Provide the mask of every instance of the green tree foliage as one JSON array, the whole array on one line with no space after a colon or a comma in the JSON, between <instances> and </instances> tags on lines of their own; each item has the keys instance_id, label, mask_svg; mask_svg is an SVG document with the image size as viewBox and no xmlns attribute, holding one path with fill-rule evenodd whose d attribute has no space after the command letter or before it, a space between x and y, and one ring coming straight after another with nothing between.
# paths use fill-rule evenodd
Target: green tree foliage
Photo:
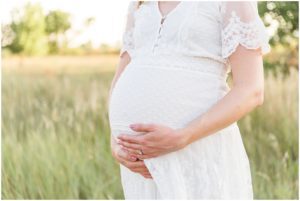
<instances>
[{"instance_id":1,"label":"green tree foliage","mask_svg":"<svg viewBox=\"0 0 300 201\"><path fill-rule=\"evenodd\" d=\"M27 3L23 10L14 10L12 13L12 17L13 19L10 25L11 30L14 34L14 38L8 48L14 53L23 53L27 55L39 55L47 53L47 40L45 32L45 25L44 16L42 8L40 4L35 4Z\"/></svg>"},{"instance_id":2,"label":"green tree foliage","mask_svg":"<svg viewBox=\"0 0 300 201\"><path fill-rule=\"evenodd\" d=\"M62 11L56 10L48 13L49 14L45 17L46 27L46 33L48 34L49 38L49 52L52 53L57 53L59 49L59 39L63 37L63 42L66 47L67 45L67 40L65 36L65 32L69 29L71 28L70 17L69 13L64 12Z\"/></svg>"},{"instance_id":3,"label":"green tree foliage","mask_svg":"<svg viewBox=\"0 0 300 201\"><path fill-rule=\"evenodd\" d=\"M6 47L6 46L11 44L12 43L14 38L14 34L10 26L10 25L7 24L3 25L2 23L1 28L1 35L2 33L1 41L1 45L2 47Z\"/></svg>"},{"instance_id":4,"label":"green tree foliage","mask_svg":"<svg viewBox=\"0 0 300 201\"><path fill-rule=\"evenodd\" d=\"M270 42L273 46L279 43L283 45L289 45L291 40L297 38L298 38L298 6L299 6L297 1L293 2L283 1L273 2L275 1L269 1L267 2L260 2L259 5L259 12L260 14L263 18L266 25L266 26L270 26L271 22L275 20L277 23L278 27L273 37L271 38ZM272 20L269 19L271 18Z\"/></svg>"},{"instance_id":5,"label":"green tree foliage","mask_svg":"<svg viewBox=\"0 0 300 201\"><path fill-rule=\"evenodd\" d=\"M43 55L49 53L58 53L61 46L67 47L67 40L65 36L65 32L71 28L70 17L68 13L58 10L52 11L45 15L42 8L40 4L27 3L23 8L19 9L14 9L12 13L12 21L10 24L2 25L2 36L1 40L2 44L2 47L9 49L12 53L28 55L28 56L35 55Z\"/></svg>"},{"instance_id":6,"label":"green tree foliage","mask_svg":"<svg viewBox=\"0 0 300 201\"><path fill-rule=\"evenodd\" d=\"M265 59L265 63L264 65L266 69L272 69L270 70L278 69L282 72L288 74L291 68L298 68L299 64L298 59L298 49L299 45L298 40L298 27L299 19L298 12L299 6L298 2L278 1L270 1L266 2L259 2L259 12L266 26L274 28L274 35L270 39L270 43L272 47L272 52Z\"/></svg>"}]
</instances>

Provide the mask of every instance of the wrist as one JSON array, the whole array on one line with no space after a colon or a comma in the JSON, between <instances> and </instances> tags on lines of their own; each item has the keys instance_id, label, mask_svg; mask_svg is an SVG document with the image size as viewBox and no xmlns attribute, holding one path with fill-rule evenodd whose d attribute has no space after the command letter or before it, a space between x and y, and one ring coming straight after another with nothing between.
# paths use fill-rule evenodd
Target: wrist
<instances>
[{"instance_id":1,"label":"wrist","mask_svg":"<svg viewBox=\"0 0 300 201\"><path fill-rule=\"evenodd\" d=\"M176 130L177 133L179 137L180 147L183 148L190 144L191 142L192 144L192 142L191 138L192 140L191 134L187 128L183 127L184 128L180 128Z\"/></svg>"}]
</instances>

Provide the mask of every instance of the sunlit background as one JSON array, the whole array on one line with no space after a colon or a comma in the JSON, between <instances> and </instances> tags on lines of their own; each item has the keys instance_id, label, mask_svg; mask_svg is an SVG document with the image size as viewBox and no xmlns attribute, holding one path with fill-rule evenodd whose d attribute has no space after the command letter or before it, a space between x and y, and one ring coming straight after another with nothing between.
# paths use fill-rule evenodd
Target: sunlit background
<instances>
[{"instance_id":1,"label":"sunlit background","mask_svg":"<svg viewBox=\"0 0 300 201\"><path fill-rule=\"evenodd\" d=\"M12 21L12 13L14 9L21 8L29 2L36 4L40 4L45 14L55 10L60 10L70 14L70 22L72 26L66 33L67 37L70 38L70 46L75 47L79 45L91 42L94 48L98 47L102 44L116 45L120 44L121 35L124 28L126 12L129 0L115 1L105 1L87 0L82 3L84 1L56 0L47 1L45 0L33 0L29 1L25 0L12 0L8 1L5 1L1 7L1 13L2 23L8 23ZM88 19L92 19L92 23L88 24Z\"/></svg>"},{"instance_id":2,"label":"sunlit background","mask_svg":"<svg viewBox=\"0 0 300 201\"><path fill-rule=\"evenodd\" d=\"M110 134L107 111L108 103L108 94L112 78L117 67L122 35L125 25L127 6L130 1L92 0L79 0L75 1L65 0L8 0L1 3L2 87L2 199L124 199L121 185L118 165L111 155L109 142ZM298 2L269 2L259 2L259 13L265 24L269 33L272 52L264 57L265 83L265 97L264 104L238 122L250 161L255 199L298 199L298 67L299 63L298 56L299 41L298 32Z\"/></svg>"}]
</instances>

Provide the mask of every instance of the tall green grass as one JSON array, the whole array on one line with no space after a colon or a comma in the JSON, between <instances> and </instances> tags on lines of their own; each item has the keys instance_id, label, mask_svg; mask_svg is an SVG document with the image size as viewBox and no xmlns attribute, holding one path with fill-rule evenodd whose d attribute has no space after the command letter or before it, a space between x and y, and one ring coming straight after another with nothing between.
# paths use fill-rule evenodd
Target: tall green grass
<instances>
[{"instance_id":1,"label":"tall green grass","mask_svg":"<svg viewBox=\"0 0 300 201\"><path fill-rule=\"evenodd\" d=\"M265 84L265 100L263 105L255 110L244 118L239 123L240 127L246 149L249 156L254 186L255 198L276 199L298 199L298 148L299 150L298 138L298 71L292 69L291 74L285 78L278 72L276 77L270 73L266 75Z\"/></svg>"},{"instance_id":2,"label":"tall green grass","mask_svg":"<svg viewBox=\"0 0 300 201\"><path fill-rule=\"evenodd\" d=\"M106 100L111 74L81 75L64 75L52 77L40 76L4 74L3 78L2 99L2 177L2 196L6 199L86 199L122 198L122 192L118 168L111 156L109 145L109 131L107 115L107 104Z\"/></svg>"},{"instance_id":3,"label":"tall green grass","mask_svg":"<svg viewBox=\"0 0 300 201\"><path fill-rule=\"evenodd\" d=\"M113 74L112 72L88 71L81 73L59 73L55 74L35 73L18 73L19 71L4 71L2 77L2 199L122 199L123 197L118 166L110 154L108 117L107 110L107 98L109 87ZM276 77L271 74L266 76L265 103L239 122L243 139L251 164L254 188L255 198L266 199L274 198L298 199L298 105L297 101L298 95L298 79L297 72L292 72L288 78Z\"/></svg>"}]
</instances>

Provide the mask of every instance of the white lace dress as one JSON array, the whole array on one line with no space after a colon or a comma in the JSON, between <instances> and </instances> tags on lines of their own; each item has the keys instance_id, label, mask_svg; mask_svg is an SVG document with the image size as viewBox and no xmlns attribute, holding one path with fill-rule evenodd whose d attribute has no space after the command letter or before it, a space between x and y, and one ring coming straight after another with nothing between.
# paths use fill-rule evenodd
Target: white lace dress
<instances>
[{"instance_id":1,"label":"white lace dress","mask_svg":"<svg viewBox=\"0 0 300 201\"><path fill-rule=\"evenodd\" d=\"M146 1L137 10L137 2L131 2L128 8L128 16L126 29L123 36L123 45L120 55L127 51L131 57L131 61L121 75L112 92L109 107L109 117L112 136L116 136L122 133L137 134L128 127L132 123L159 123L175 128L183 127L191 121L205 112L228 92L229 88L226 82L227 75L230 70L227 60L239 44L249 49L255 49L260 48L262 54L269 52L270 48L265 28L258 14L256 2L212 2L182 1L168 14L161 25L162 16L156 1ZM121 165L121 176L125 199L253 199L251 175L248 158L243 144L237 122L213 134L194 142L183 149L158 157L144 160L154 180L146 179Z\"/></svg>"}]
</instances>

